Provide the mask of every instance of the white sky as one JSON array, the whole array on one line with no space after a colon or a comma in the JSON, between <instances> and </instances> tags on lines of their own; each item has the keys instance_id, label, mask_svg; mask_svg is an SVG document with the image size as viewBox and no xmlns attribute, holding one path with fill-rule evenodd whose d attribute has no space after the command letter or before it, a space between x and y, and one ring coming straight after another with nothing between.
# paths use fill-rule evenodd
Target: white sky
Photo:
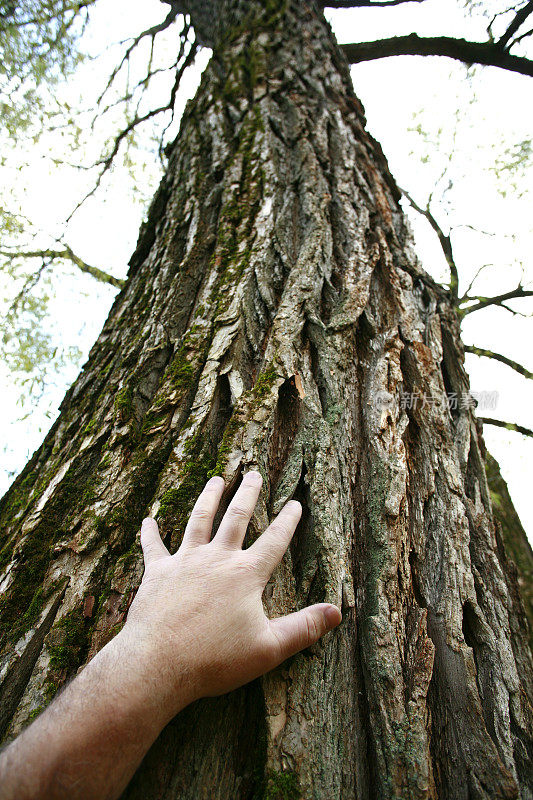
<instances>
[{"instance_id":1,"label":"white sky","mask_svg":"<svg viewBox=\"0 0 533 800\"><path fill-rule=\"evenodd\" d=\"M456 255L464 287L480 265L494 262L479 284L480 294L494 294L516 287L523 267L531 281L530 255L533 243L530 197L510 189L504 198L496 190L492 166L508 147L532 135L533 109L530 79L493 68L477 68L468 81L465 67L448 59L401 57L361 64L351 68L355 89L366 109L369 130L381 143L397 182L423 205L432 189L437 202L451 178L453 185L433 210L445 231L449 225L475 226L497 235L485 236L462 226L453 232ZM152 195L158 184L157 168L134 164L136 186L120 167L105 182L106 191L90 201L79 211L68 228L68 241L86 261L123 277L136 240L146 198ZM410 4L390 9L355 9L327 12L340 42L360 41L416 31L421 35L447 34L482 40L485 22L478 17L465 18L459 6L448 0L427 0L422 4ZM48 146L57 153L57 140L19 155L31 166L4 179L18 185L24 212L44 230L60 230L62 221L80 198L90 177L75 170L52 170L45 157ZM13 475L37 447L77 369L67 369L51 384L39 406L23 411L30 416L20 421L19 393L0 364L0 379L4 385L0 434L7 445L0 457L0 491L7 488ZM52 326L59 341L80 347L86 356L107 315L115 291L94 283L93 279L66 271L59 279L60 289L52 307ZM466 356L473 391L498 392L497 408L482 413L533 427L533 384L503 365L473 356ZM469 316L464 323L464 341L508 355L533 370L531 353L532 321L498 309L488 309ZM526 530L533 539L533 505L530 500L533 440L486 425L484 434L489 449L499 462ZM102 52L109 44L133 35L162 18L168 9L156 0L133 3L129 0L99 0L89 29L92 51ZM92 96L102 86L119 53L115 47L82 70L65 91L74 103L77 96ZM437 278L445 277L445 264L436 239L426 222L411 212L419 253L426 269ZM180 107L194 93L200 72L210 54L204 52L180 89ZM431 143L427 145L411 130L418 121L430 135ZM106 130L86 138L85 148L90 151ZM520 300L513 307L526 311L533 308L530 300ZM167 41L167 55L174 53L175 37ZM438 181L453 149L447 175ZM522 182L521 190L533 188Z\"/></svg>"}]
</instances>

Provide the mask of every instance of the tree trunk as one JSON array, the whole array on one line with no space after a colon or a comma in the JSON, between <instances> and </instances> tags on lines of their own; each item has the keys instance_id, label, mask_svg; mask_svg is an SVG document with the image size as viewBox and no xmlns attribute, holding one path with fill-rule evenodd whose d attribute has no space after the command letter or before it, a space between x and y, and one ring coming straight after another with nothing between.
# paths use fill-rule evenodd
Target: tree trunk
<instances>
[{"instance_id":1,"label":"tree trunk","mask_svg":"<svg viewBox=\"0 0 533 800\"><path fill-rule=\"evenodd\" d=\"M509 569L516 572L516 579L521 600L529 626L529 646L533 652L533 551L510 496L507 485L501 474L498 462L487 452L485 456L485 464L495 523L500 531L503 544L499 545L501 550L505 552L506 559Z\"/></svg>"},{"instance_id":2,"label":"tree trunk","mask_svg":"<svg viewBox=\"0 0 533 800\"><path fill-rule=\"evenodd\" d=\"M532 668L525 620L514 577L493 522L481 434L469 403L447 401L469 391L458 327L446 292L432 281L416 260L396 187L378 144L365 132L363 110L352 89L348 69L321 12L305 0L227 0L213 27L198 18L202 38L219 42L194 102L188 104L169 164L132 258L129 277L81 374L62 404L60 418L2 502L2 730L11 738L121 626L143 570L137 533L146 512L156 514L168 546L177 549L191 505L210 473L227 477L226 507L243 470L258 468L265 483L247 538L251 542L291 496L305 508L295 540L264 594L269 615L278 615L319 600L341 604L344 622L321 642L258 681L224 697L198 702L181 713L161 734L125 793L125 798L363 800L368 798L531 799ZM192 1L185 5L194 20L198 4Z\"/></svg>"}]
</instances>

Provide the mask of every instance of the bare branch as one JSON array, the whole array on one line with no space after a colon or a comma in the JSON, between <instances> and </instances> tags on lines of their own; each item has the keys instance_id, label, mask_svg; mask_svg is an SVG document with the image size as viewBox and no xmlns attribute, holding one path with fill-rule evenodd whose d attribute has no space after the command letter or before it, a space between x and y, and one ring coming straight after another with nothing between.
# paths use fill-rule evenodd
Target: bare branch
<instances>
[{"instance_id":1,"label":"bare branch","mask_svg":"<svg viewBox=\"0 0 533 800\"><path fill-rule=\"evenodd\" d=\"M505 356L490 350L469 345L465 345L464 348L466 352L482 357L486 357L500 362L508 366L528 379L533 379L533 373L517 362L512 360Z\"/></svg>"},{"instance_id":2,"label":"bare branch","mask_svg":"<svg viewBox=\"0 0 533 800\"><path fill-rule=\"evenodd\" d=\"M441 56L458 60L469 65L476 63L490 66L494 66L528 76L533 76L533 61L523 57L511 55L506 49L502 48L495 42L475 42L449 37L420 37L414 33L405 36L401 36L367 42L347 44L341 46L347 59L351 64L399 55Z\"/></svg>"},{"instance_id":3,"label":"bare branch","mask_svg":"<svg viewBox=\"0 0 533 800\"><path fill-rule=\"evenodd\" d=\"M492 263L487 263L480 266L476 271L473 277L468 286L464 296L460 302L469 295L469 293L472 289L475 283L483 271L488 268L495 265Z\"/></svg>"},{"instance_id":4,"label":"bare branch","mask_svg":"<svg viewBox=\"0 0 533 800\"><path fill-rule=\"evenodd\" d=\"M517 288L509 292L493 297L478 297L474 298L464 296L460 301L461 303L473 300L479 300L474 305L459 309L459 312L461 317L490 306L495 305L503 307L507 310L515 313L512 309L505 305L505 301L512 299L529 297L533 296L533 291L525 290L522 286L518 286Z\"/></svg>"},{"instance_id":5,"label":"bare branch","mask_svg":"<svg viewBox=\"0 0 533 800\"><path fill-rule=\"evenodd\" d=\"M489 424L498 427L506 429L510 431L515 431L529 437L533 437L533 430L519 425L515 423L511 423L501 420L492 418L482 417L480 419L483 424Z\"/></svg>"},{"instance_id":6,"label":"bare branch","mask_svg":"<svg viewBox=\"0 0 533 800\"><path fill-rule=\"evenodd\" d=\"M524 33L514 39L511 46L513 46L517 44L525 38L530 37L533 33L533 28L531 28Z\"/></svg>"},{"instance_id":7,"label":"bare branch","mask_svg":"<svg viewBox=\"0 0 533 800\"><path fill-rule=\"evenodd\" d=\"M175 79L168 102L141 115L136 115L126 127L121 130L115 138L109 154L102 159L99 163L101 169L93 186L77 204L66 220L67 224L83 204L92 196L93 196L100 186L104 176L111 167L123 141L136 127L158 115L167 111L171 111L174 115L175 98L184 72L194 61L198 47L195 41L191 46L182 64L176 73ZM186 38L182 42L182 47L185 48Z\"/></svg>"},{"instance_id":8,"label":"bare branch","mask_svg":"<svg viewBox=\"0 0 533 800\"><path fill-rule=\"evenodd\" d=\"M124 285L124 281L119 279L108 273L96 267L90 265L74 253L68 245L64 245L62 250L47 249L27 250L0 250L0 255L5 257L12 261L16 259L29 259L38 258L43 260L43 267L47 267L55 260L64 260L69 261L83 272L90 275L99 281L120 289Z\"/></svg>"},{"instance_id":9,"label":"bare branch","mask_svg":"<svg viewBox=\"0 0 533 800\"><path fill-rule=\"evenodd\" d=\"M178 10L173 6L162 22L143 31L137 36L133 40L126 50L120 62L113 70L103 91L98 99L97 103L100 104L103 98L113 83L118 74L121 70L125 63L129 61L132 52L143 39L148 36L152 38L152 44L158 33L167 29L175 20L178 15Z\"/></svg>"},{"instance_id":10,"label":"bare branch","mask_svg":"<svg viewBox=\"0 0 533 800\"><path fill-rule=\"evenodd\" d=\"M505 32L497 42L498 47L506 48L506 47L514 35L525 21L533 12L533 0L529 0L517 13ZM512 46L513 42L508 46Z\"/></svg>"},{"instance_id":11,"label":"bare branch","mask_svg":"<svg viewBox=\"0 0 533 800\"><path fill-rule=\"evenodd\" d=\"M424 209L417 204L412 198L406 190L401 190L413 208L419 213L426 218L437 235L450 271L450 294L455 305L458 300L459 278L458 271L454 256L450 235L446 235L441 228L434 217L430 209L430 200Z\"/></svg>"}]
</instances>

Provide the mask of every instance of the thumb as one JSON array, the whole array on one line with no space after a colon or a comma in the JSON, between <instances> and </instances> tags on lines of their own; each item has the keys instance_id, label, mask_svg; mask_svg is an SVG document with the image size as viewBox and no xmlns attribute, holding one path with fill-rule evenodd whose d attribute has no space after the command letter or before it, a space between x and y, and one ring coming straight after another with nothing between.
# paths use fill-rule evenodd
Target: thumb
<instances>
[{"instance_id":1,"label":"thumb","mask_svg":"<svg viewBox=\"0 0 533 800\"><path fill-rule=\"evenodd\" d=\"M141 544L144 558L145 566L154 561L170 555L167 549L163 543L159 534L159 530L156 521L152 518L147 518L143 520L141 527Z\"/></svg>"},{"instance_id":2,"label":"thumb","mask_svg":"<svg viewBox=\"0 0 533 800\"><path fill-rule=\"evenodd\" d=\"M309 646L313 644L327 632L338 625L341 621L342 617L340 610L335 606L327 603L322 603L310 606L302 610L270 621L271 628L275 634L281 646L281 657L280 662Z\"/></svg>"}]
</instances>

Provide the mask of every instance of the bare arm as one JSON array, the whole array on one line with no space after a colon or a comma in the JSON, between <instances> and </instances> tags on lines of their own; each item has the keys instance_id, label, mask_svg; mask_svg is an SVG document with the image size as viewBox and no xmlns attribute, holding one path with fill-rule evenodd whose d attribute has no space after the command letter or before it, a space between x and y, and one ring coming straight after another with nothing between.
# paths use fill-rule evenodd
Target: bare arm
<instances>
[{"instance_id":1,"label":"bare arm","mask_svg":"<svg viewBox=\"0 0 533 800\"><path fill-rule=\"evenodd\" d=\"M261 596L268 579L286 551L302 512L298 502L291 500L257 541L242 551L243 540L261 488L261 476L256 471L246 474L212 541L210 529L225 485L221 478L211 478L195 504L179 551L171 557L161 540L155 520L144 520L141 535L146 570L122 631L104 647L40 717L0 754L0 797L5 800L109 799L118 797L161 730L184 706L201 697L226 693L267 672L298 651L311 644L341 621L340 610L329 604L320 604L272 621L264 613Z\"/></svg>"}]
</instances>

